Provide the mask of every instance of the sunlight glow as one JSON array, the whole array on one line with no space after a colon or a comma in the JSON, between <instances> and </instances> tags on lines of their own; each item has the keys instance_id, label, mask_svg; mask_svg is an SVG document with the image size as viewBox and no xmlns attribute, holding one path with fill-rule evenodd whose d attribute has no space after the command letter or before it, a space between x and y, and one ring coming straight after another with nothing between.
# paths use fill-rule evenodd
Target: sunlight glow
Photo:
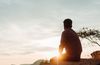
<instances>
[{"instance_id":1,"label":"sunlight glow","mask_svg":"<svg viewBox=\"0 0 100 65\"><path fill-rule=\"evenodd\" d=\"M64 47L62 54L64 54L66 52Z\"/></svg>"}]
</instances>

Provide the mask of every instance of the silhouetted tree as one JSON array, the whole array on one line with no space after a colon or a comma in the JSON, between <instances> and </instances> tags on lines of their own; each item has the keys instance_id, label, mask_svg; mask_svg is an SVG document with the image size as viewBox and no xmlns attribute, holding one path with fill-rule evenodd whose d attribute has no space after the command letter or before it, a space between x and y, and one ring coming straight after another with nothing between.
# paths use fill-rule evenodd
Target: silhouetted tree
<instances>
[{"instance_id":1,"label":"silhouetted tree","mask_svg":"<svg viewBox=\"0 0 100 65\"><path fill-rule=\"evenodd\" d=\"M97 41L99 40L100 42L100 31L95 29L82 28L79 32L76 33L80 36L78 37L84 38L88 40L92 43L94 43L98 45L99 47L100 45Z\"/></svg>"}]
</instances>

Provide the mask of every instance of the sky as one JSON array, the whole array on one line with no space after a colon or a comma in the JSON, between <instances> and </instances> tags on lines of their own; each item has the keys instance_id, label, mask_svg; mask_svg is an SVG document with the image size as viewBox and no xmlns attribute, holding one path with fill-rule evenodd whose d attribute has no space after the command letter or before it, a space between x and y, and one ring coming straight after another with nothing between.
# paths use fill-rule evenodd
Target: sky
<instances>
[{"instance_id":1,"label":"sky","mask_svg":"<svg viewBox=\"0 0 100 65\"><path fill-rule=\"evenodd\" d=\"M36 60L42 58L47 59L53 56L57 53L58 45L59 47L61 33L63 30L63 23L64 19L69 18L71 18L73 21L73 28L76 32L77 31L84 27L99 29L100 23L100 0L0 0L0 63L3 65L17 64L24 63L32 63ZM87 57L95 48L95 50L100 49L98 46L92 46L83 40L80 41L82 41L82 45L84 49L83 56L81 57ZM88 55L87 53L88 51Z\"/></svg>"}]
</instances>

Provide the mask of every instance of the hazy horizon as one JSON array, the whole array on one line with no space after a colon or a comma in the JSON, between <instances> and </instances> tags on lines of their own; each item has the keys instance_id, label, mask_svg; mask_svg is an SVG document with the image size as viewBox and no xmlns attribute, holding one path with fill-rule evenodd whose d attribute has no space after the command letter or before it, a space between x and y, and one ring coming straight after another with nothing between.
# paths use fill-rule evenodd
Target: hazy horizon
<instances>
[{"instance_id":1,"label":"hazy horizon","mask_svg":"<svg viewBox=\"0 0 100 65\"><path fill-rule=\"evenodd\" d=\"M36 60L41 58L48 59L48 57L52 57L53 56L57 53L57 49L59 45L60 41L61 32L63 31L63 20L67 18L71 18L73 21L73 28L76 32L77 31L84 27L93 28L100 30L100 21L100 0L0 0L0 64L5 65L15 64L26 63L32 63ZM81 40L82 41L82 45L84 49L84 51L82 55L82 57L90 57L89 53L90 54L93 51L100 49L97 45L93 44L95 45L88 44L88 42Z\"/></svg>"}]
</instances>

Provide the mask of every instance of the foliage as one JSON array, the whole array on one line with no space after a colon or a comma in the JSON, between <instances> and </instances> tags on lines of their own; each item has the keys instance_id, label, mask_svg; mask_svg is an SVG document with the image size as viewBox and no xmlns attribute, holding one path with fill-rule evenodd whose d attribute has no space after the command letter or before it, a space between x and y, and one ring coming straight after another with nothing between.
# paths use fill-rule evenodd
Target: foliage
<instances>
[{"instance_id":1,"label":"foliage","mask_svg":"<svg viewBox=\"0 0 100 65\"><path fill-rule=\"evenodd\" d=\"M92 43L94 43L98 45L99 47L100 45L97 41L100 40L100 31L95 29L82 28L79 32L76 33L80 36L78 37L84 38L88 40Z\"/></svg>"}]
</instances>

